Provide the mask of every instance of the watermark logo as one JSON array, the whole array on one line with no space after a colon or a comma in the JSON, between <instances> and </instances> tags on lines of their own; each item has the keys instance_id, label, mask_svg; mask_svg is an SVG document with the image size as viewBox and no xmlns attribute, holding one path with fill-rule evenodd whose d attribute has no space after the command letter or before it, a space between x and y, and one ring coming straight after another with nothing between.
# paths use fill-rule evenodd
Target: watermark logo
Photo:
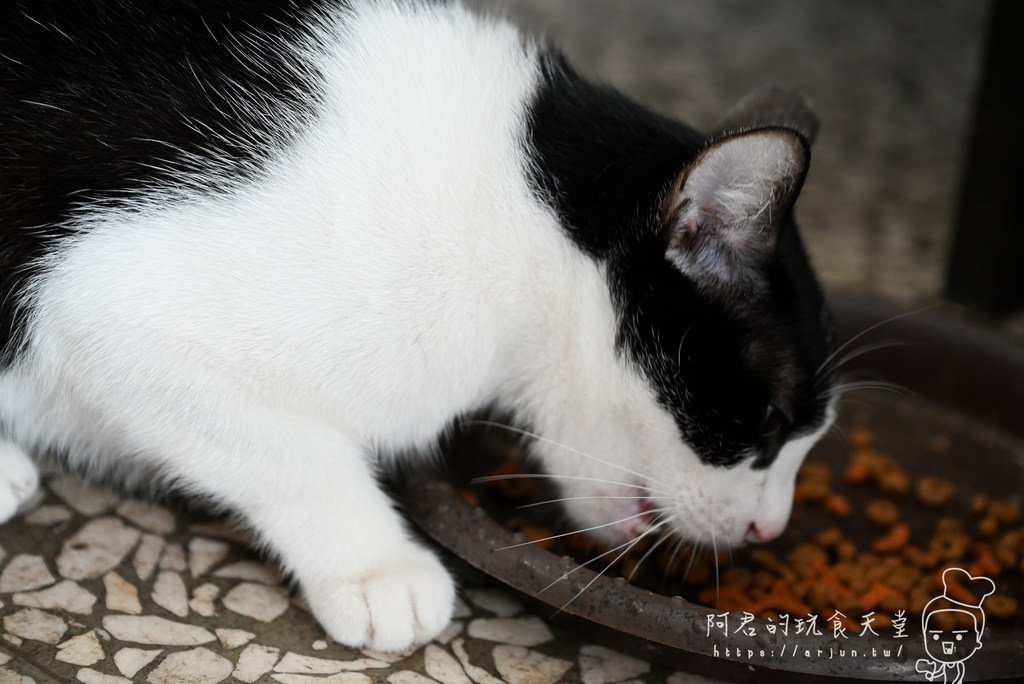
<instances>
[{"instance_id":1,"label":"watermark logo","mask_svg":"<svg viewBox=\"0 0 1024 684\"><path fill-rule=\"evenodd\" d=\"M922 616L922 627L926 652L929 657L918 659L915 664L916 671L924 675L928 681L939 681L949 684L961 684L965 675L965 661L974 655L982 646L982 637L985 626L985 615L981 602L995 591L995 583L987 577L973 577L963 569L952 567L942 573L943 593L933 598L926 606Z\"/></svg>"}]
</instances>

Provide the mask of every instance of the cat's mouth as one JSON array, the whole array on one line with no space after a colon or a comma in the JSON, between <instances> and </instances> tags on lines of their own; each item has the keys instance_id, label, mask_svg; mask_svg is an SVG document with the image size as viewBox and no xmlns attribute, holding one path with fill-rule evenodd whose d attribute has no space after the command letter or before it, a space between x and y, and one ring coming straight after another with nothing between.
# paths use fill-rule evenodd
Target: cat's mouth
<instances>
[{"instance_id":1,"label":"cat's mouth","mask_svg":"<svg viewBox=\"0 0 1024 684\"><path fill-rule=\"evenodd\" d=\"M631 507L634 511L611 526L612 530L624 541L631 541L646 534L652 525L653 519L651 501L647 498L637 498Z\"/></svg>"}]
</instances>

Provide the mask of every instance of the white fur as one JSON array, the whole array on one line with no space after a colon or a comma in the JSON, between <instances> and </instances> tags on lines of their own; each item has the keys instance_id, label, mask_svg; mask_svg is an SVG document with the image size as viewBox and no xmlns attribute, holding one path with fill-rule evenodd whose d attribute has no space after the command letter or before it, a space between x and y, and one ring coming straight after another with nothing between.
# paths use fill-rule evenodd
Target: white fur
<instances>
[{"instance_id":1,"label":"white fur","mask_svg":"<svg viewBox=\"0 0 1024 684\"><path fill-rule=\"evenodd\" d=\"M31 295L35 311L26 355L0 378L0 419L13 443L0 450L0 483L10 489L22 449L62 448L93 472L122 471L143 464L194 493L208 496L242 514L296 577L328 634L344 644L398 650L438 634L450 616L454 589L442 565L411 538L373 477L381 461L398 451L428 445L455 417L496 400L513 408L550 441L539 444L547 467L555 474L584 478L564 482L569 497L640 497L574 500L569 510L614 538L636 534L649 490L656 506L669 506L681 532L700 541L739 542L754 519L780 527L788 514L793 472L807 444L791 444L773 471L744 473L701 466L641 375L614 351L615 317L601 267L569 244L551 212L530 195L521 145L525 108L539 73L533 49L506 25L482 22L459 8L423 8L374 3L337 23L327 23L317 45L299 47L326 73L326 96L313 127L277 156L262 177L222 193L155 193L129 210L98 210L82 218L79 235L49 257ZM0 485L0 513L11 514L10 496Z\"/></svg>"}]
</instances>

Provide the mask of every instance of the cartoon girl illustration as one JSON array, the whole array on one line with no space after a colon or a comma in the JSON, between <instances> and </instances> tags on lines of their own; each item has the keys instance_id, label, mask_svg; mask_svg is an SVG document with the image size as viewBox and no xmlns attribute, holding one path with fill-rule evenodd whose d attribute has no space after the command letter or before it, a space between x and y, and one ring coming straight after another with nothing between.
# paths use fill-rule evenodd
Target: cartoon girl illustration
<instances>
[{"instance_id":1,"label":"cartoon girl illustration","mask_svg":"<svg viewBox=\"0 0 1024 684\"><path fill-rule=\"evenodd\" d=\"M967 572L959 568L948 568L942 573L943 593L929 601L922 614L922 625L926 652L930 659L917 659L915 666L916 671L925 675L928 681L940 681L946 684L961 684L965 675L964 662L982 647L981 639L985 626L985 615L981 605L985 598L995 592L995 584L987 577L973 577ZM975 603L968 597L975 597Z\"/></svg>"}]
</instances>

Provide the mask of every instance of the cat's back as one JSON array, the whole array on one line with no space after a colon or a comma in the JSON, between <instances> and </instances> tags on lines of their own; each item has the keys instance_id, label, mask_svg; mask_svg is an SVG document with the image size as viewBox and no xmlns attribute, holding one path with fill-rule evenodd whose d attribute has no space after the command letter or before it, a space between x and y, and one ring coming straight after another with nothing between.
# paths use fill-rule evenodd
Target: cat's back
<instances>
[{"instance_id":1,"label":"cat's back","mask_svg":"<svg viewBox=\"0 0 1024 684\"><path fill-rule=\"evenodd\" d=\"M550 300L540 306L538 292L571 292L561 283L582 260L531 183L528 129L531 103L541 78L540 51L506 23L477 16L454 2L249 3L245 1L52 2L4 10L22 17L4 28L3 116L17 122L3 128L0 204L0 414L11 425L60 424L59 432L25 441L68 441L92 430L89 416L102 413L112 422L156 425L186 397L204 404L195 411L212 415L238 397L330 416L363 435L385 435L402 447L432 439L439 425L487 400L508 377L497 359L505 346L564 316ZM590 265L588 286L604 288ZM410 417L400 430L393 425L396 414ZM96 12L80 25L71 14ZM62 58L43 59L49 44ZM173 409L153 399L175 397Z\"/></svg>"},{"instance_id":2,"label":"cat's back","mask_svg":"<svg viewBox=\"0 0 1024 684\"><path fill-rule=\"evenodd\" d=\"M537 68L535 51L510 26L476 17L458 5L439 2L194 0L25 2L14 0L0 9L0 113L3 162L0 166L0 350L8 364L27 318L57 276L55 253L66 272L80 259L79 282L90 282L90 297L102 297L94 281L108 264L87 246L117 244L107 259L120 258L120 271L134 289L162 293L161 276L190 300L239 297L275 276L274 286L287 274L312 284L321 276L347 278L333 289L361 296L352 285L403 292L430 287L431 273L453 274L442 262L425 272L409 262L429 252L454 259L479 250L483 235L443 233L446 228L493 225L499 213L529 210L521 135ZM228 274L217 265L226 261L235 269ZM188 268L203 276L181 278Z\"/></svg>"}]
</instances>

